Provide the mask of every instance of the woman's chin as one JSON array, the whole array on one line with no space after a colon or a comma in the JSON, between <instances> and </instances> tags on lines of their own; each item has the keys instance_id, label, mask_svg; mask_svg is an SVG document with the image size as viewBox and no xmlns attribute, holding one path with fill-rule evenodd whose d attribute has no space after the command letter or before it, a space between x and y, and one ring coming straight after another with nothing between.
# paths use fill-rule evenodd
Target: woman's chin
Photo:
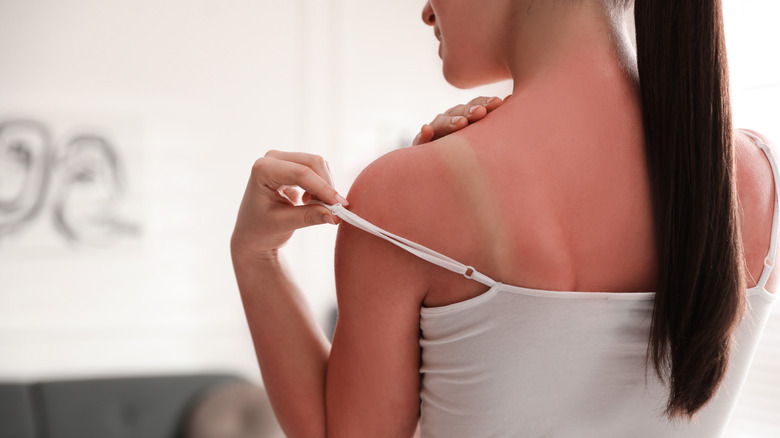
<instances>
[{"instance_id":1,"label":"woman's chin","mask_svg":"<svg viewBox=\"0 0 780 438\"><path fill-rule=\"evenodd\" d=\"M447 64L445 63L442 70L445 80L451 85L459 89L469 89L488 84L500 81L503 78L497 78L482 74L478 75L474 74L469 74L460 69L448 68Z\"/></svg>"},{"instance_id":2,"label":"woman's chin","mask_svg":"<svg viewBox=\"0 0 780 438\"><path fill-rule=\"evenodd\" d=\"M460 89L464 89L473 88L472 82L458 70L450 68L445 63L442 70L445 80L450 84L455 87Z\"/></svg>"}]
</instances>

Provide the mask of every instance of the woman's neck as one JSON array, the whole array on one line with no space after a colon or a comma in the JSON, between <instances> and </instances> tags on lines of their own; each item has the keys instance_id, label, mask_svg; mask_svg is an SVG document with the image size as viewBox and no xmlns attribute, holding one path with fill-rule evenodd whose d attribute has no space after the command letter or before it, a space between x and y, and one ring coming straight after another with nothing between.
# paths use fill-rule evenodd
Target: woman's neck
<instances>
[{"instance_id":1,"label":"woman's neck","mask_svg":"<svg viewBox=\"0 0 780 438\"><path fill-rule=\"evenodd\" d=\"M553 87L578 88L590 81L611 78L628 80L638 87L638 74L636 64L636 56L625 25L625 17L611 12L599 1L594 4L586 3L567 7L550 5L551 1L545 6L517 11L509 15L526 14L521 21L523 26L512 26L512 35L508 35L506 50L506 67L514 80L513 95L520 95L529 91Z\"/></svg>"},{"instance_id":2,"label":"woman's neck","mask_svg":"<svg viewBox=\"0 0 780 438\"><path fill-rule=\"evenodd\" d=\"M514 82L512 98L495 110L483 121L463 130L460 134L474 146L485 145L495 150L514 149L518 138L529 144L545 144L554 135L558 145L571 152L575 149L593 150L594 146L585 139L603 139L615 134L623 145L642 146L642 124L641 101L635 53L623 21L604 18L596 19L591 12L582 12L580 16L572 15L561 18L556 27L563 28L554 39L546 42L543 50L524 50L520 46L513 47L515 56L509 59ZM552 26L547 32L556 33ZM608 145L602 142L601 147Z\"/></svg>"}]
</instances>

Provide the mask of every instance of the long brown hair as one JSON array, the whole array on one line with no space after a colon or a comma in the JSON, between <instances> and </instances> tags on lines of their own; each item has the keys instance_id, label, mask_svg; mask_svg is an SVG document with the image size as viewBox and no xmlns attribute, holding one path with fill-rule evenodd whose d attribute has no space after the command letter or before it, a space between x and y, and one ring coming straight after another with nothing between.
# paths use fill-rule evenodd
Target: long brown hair
<instances>
[{"instance_id":1,"label":"long brown hair","mask_svg":"<svg viewBox=\"0 0 780 438\"><path fill-rule=\"evenodd\" d=\"M690 418L712 398L721 384L728 366L733 333L741 317L745 304L743 253L738 212L728 73L721 0L634 0L638 60L647 161L652 191L659 273L648 348L648 359L658 375L671 388L665 412L671 418Z\"/></svg>"}]
</instances>

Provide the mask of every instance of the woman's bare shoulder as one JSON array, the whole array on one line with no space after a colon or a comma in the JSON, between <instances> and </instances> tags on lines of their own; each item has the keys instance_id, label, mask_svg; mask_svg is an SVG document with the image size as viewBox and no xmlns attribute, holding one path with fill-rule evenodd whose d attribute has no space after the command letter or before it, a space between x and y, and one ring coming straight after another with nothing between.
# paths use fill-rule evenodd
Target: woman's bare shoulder
<instances>
[{"instance_id":1,"label":"woman's bare shoulder","mask_svg":"<svg viewBox=\"0 0 780 438\"><path fill-rule=\"evenodd\" d=\"M445 177L436 145L430 143L393 150L379 157L364 168L353 182L348 195L351 210L370 221L375 219L378 226L389 225L391 230L394 225L400 225L407 221L410 212L416 212L430 201L430 195L437 190L433 185L440 183ZM444 138L436 142L446 142Z\"/></svg>"},{"instance_id":2,"label":"woman's bare shoulder","mask_svg":"<svg viewBox=\"0 0 780 438\"><path fill-rule=\"evenodd\" d=\"M443 165L437 148L449 141L439 141L435 145L430 143L391 151L379 157L364 168L354 181L347 196L350 211L384 230L449 256L455 256L450 245L457 240L451 237L463 231L463 222L460 217L456 217L451 194L447 187L453 178ZM406 279L411 299L420 299L418 292L428 291L432 272L444 271L434 265L379 239L373 239L373 252L360 262L366 262L374 257L373 253L380 254L371 263L382 265L382 271L399 273L400 277ZM339 233L345 236L357 234L356 238L363 238L364 231L357 231L348 226L339 228ZM355 237L341 241L355 241Z\"/></svg>"},{"instance_id":3,"label":"woman's bare shoulder","mask_svg":"<svg viewBox=\"0 0 780 438\"><path fill-rule=\"evenodd\" d=\"M449 136L430 143L393 150L379 157L363 169L352 184L347 197L351 211L379 227L424 246L443 252L447 250L446 244L448 233L461 232L457 225L463 223L461 217L456 217L460 211L457 202L459 178L446 164L442 155L442 150L454 145L454 139Z\"/></svg>"},{"instance_id":4,"label":"woman's bare shoulder","mask_svg":"<svg viewBox=\"0 0 780 438\"><path fill-rule=\"evenodd\" d=\"M465 239L473 228L471 213L480 208L465 208L465 200L477 196L469 192L482 190L477 186L480 180L471 170L464 167L469 162L473 163L471 150L466 143L455 135L450 135L429 143L394 150L383 155L364 168L354 182L349 192L350 210L380 227L420 244L439 251L448 250L448 242L455 233Z\"/></svg>"},{"instance_id":5,"label":"woman's bare shoulder","mask_svg":"<svg viewBox=\"0 0 780 438\"><path fill-rule=\"evenodd\" d=\"M754 286L764 268L764 260L769 251L775 199L775 185L773 173L770 163L766 155L751 137L737 129L735 136L738 190L740 202L743 242L749 277L748 282L748 287ZM780 281L780 274L774 272L766 287L771 292L775 292ZM752 134L757 136L771 149L771 142L764 136L754 131L746 130Z\"/></svg>"}]
</instances>

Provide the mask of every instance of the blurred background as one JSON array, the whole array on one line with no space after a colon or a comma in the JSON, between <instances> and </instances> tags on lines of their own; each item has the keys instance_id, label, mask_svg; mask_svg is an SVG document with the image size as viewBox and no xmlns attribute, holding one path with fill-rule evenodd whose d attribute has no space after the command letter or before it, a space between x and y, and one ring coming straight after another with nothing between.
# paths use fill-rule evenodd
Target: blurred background
<instances>
[{"instance_id":1,"label":"blurred background","mask_svg":"<svg viewBox=\"0 0 780 438\"><path fill-rule=\"evenodd\" d=\"M360 169L387 151L408 145L421 126L443 110L479 95L507 95L512 88L508 82L471 90L456 90L444 81L432 29L421 22L422 0L154 0L0 0L0 382L168 373L231 372L258 383L260 378L229 257L229 238L252 163L269 149L311 152L328 159L339 193L346 194ZM758 130L780 144L780 35L776 31L780 5L774 0L724 0L736 126ZM780 436L780 308L775 308L727 436ZM330 327L335 301L333 270L334 227L322 226L299 231L286 248L298 280L325 328Z\"/></svg>"}]
</instances>

